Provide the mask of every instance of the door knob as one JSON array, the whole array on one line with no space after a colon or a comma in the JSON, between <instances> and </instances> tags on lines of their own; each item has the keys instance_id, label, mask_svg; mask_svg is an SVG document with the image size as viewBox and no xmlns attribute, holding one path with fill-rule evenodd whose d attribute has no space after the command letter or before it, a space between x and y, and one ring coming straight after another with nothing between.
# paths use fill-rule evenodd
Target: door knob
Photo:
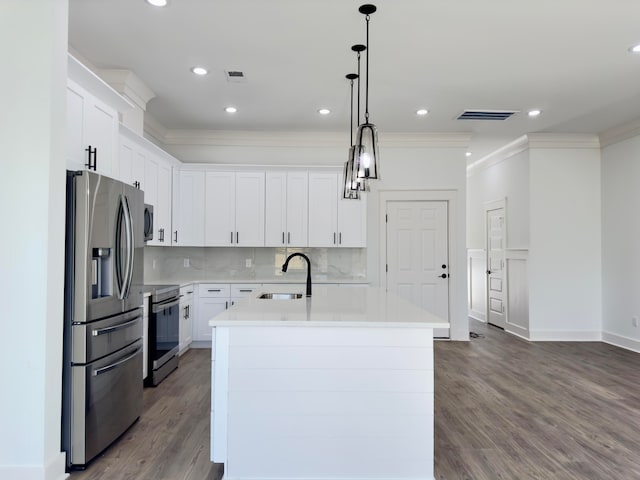
<instances>
[{"instance_id":1,"label":"door knob","mask_svg":"<svg viewBox=\"0 0 640 480\"><path fill-rule=\"evenodd\" d=\"M441 278L446 279L448 275L445 273L442 274L437 277Z\"/></svg>"},{"instance_id":2,"label":"door knob","mask_svg":"<svg viewBox=\"0 0 640 480\"><path fill-rule=\"evenodd\" d=\"M487 270L486 272L489 276L492 272L490 270Z\"/></svg>"}]
</instances>

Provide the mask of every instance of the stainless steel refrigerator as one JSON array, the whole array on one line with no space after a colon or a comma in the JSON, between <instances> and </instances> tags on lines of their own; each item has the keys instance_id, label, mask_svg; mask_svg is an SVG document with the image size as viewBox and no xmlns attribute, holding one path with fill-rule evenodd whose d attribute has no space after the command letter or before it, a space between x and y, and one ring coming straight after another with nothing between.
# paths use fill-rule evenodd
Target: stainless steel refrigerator
<instances>
[{"instance_id":1,"label":"stainless steel refrigerator","mask_svg":"<svg viewBox=\"0 0 640 480\"><path fill-rule=\"evenodd\" d=\"M67 452L67 469L84 468L88 462L105 449L137 420L142 408L143 249L144 205L142 191L118 181L87 171L67 171L64 328L63 375L62 449Z\"/></svg>"}]
</instances>

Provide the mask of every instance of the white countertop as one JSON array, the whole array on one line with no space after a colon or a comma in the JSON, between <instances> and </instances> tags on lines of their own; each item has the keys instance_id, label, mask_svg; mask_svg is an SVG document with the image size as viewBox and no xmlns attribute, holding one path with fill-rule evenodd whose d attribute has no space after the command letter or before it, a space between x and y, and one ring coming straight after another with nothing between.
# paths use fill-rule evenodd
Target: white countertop
<instances>
[{"instance_id":1,"label":"white countertop","mask_svg":"<svg viewBox=\"0 0 640 480\"><path fill-rule=\"evenodd\" d=\"M386 327L401 327L450 328L448 322L410 303L394 294L375 287L357 288L348 288L332 286L314 285L311 297L291 300L270 300L257 298L264 292L304 292L305 285L293 287L272 287L259 289L255 295L241 300L209 321L211 327L224 326L336 326L351 327L355 326Z\"/></svg>"}]
</instances>

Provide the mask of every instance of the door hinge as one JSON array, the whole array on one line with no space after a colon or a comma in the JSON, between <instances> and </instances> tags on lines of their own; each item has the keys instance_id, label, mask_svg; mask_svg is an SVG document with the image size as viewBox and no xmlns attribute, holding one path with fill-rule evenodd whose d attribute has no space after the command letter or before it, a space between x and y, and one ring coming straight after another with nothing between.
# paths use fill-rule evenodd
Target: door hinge
<instances>
[{"instance_id":1,"label":"door hinge","mask_svg":"<svg viewBox=\"0 0 640 480\"><path fill-rule=\"evenodd\" d=\"M388 223L388 214L385 214L385 223Z\"/></svg>"}]
</instances>

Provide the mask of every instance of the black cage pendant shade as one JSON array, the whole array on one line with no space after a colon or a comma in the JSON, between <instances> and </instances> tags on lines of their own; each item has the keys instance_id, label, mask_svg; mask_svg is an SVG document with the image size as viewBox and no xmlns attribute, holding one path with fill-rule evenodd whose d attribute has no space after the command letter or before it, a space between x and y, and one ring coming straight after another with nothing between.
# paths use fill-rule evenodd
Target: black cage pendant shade
<instances>
[{"instance_id":1,"label":"black cage pendant shade","mask_svg":"<svg viewBox=\"0 0 640 480\"><path fill-rule=\"evenodd\" d=\"M380 162L380 158L378 146L378 135L376 126L369 121L368 101L369 97L369 54L370 50L369 39L369 27L370 15L376 11L376 6L371 4L366 4L359 7L359 12L365 15L366 19L366 71L365 94L365 122L359 125L356 138L354 157L354 167L358 178L371 179L380 179L380 174L379 170Z\"/></svg>"},{"instance_id":2,"label":"black cage pendant shade","mask_svg":"<svg viewBox=\"0 0 640 480\"><path fill-rule=\"evenodd\" d=\"M343 187L342 197L345 199L359 199L360 197L357 178L354 176L353 159L353 152L354 148L353 143L353 84L355 79L358 78L358 74L351 73L346 76L350 83L350 144L347 161L344 166Z\"/></svg>"},{"instance_id":3,"label":"black cage pendant shade","mask_svg":"<svg viewBox=\"0 0 640 480\"><path fill-rule=\"evenodd\" d=\"M352 183L352 188L365 192L369 192L370 190L369 184L367 179L362 177L358 177L357 163L358 161L357 149L353 142L353 137L351 139L351 147L349 153L349 164L351 169L353 182ZM361 52L366 51L366 46L361 44L356 44L351 47L352 51L356 52L357 56L357 78L358 83L357 92L358 92L357 99L357 114L356 121L359 126L360 120L360 84L361 74L360 76ZM352 127L351 134L353 135L353 125Z\"/></svg>"}]
</instances>

